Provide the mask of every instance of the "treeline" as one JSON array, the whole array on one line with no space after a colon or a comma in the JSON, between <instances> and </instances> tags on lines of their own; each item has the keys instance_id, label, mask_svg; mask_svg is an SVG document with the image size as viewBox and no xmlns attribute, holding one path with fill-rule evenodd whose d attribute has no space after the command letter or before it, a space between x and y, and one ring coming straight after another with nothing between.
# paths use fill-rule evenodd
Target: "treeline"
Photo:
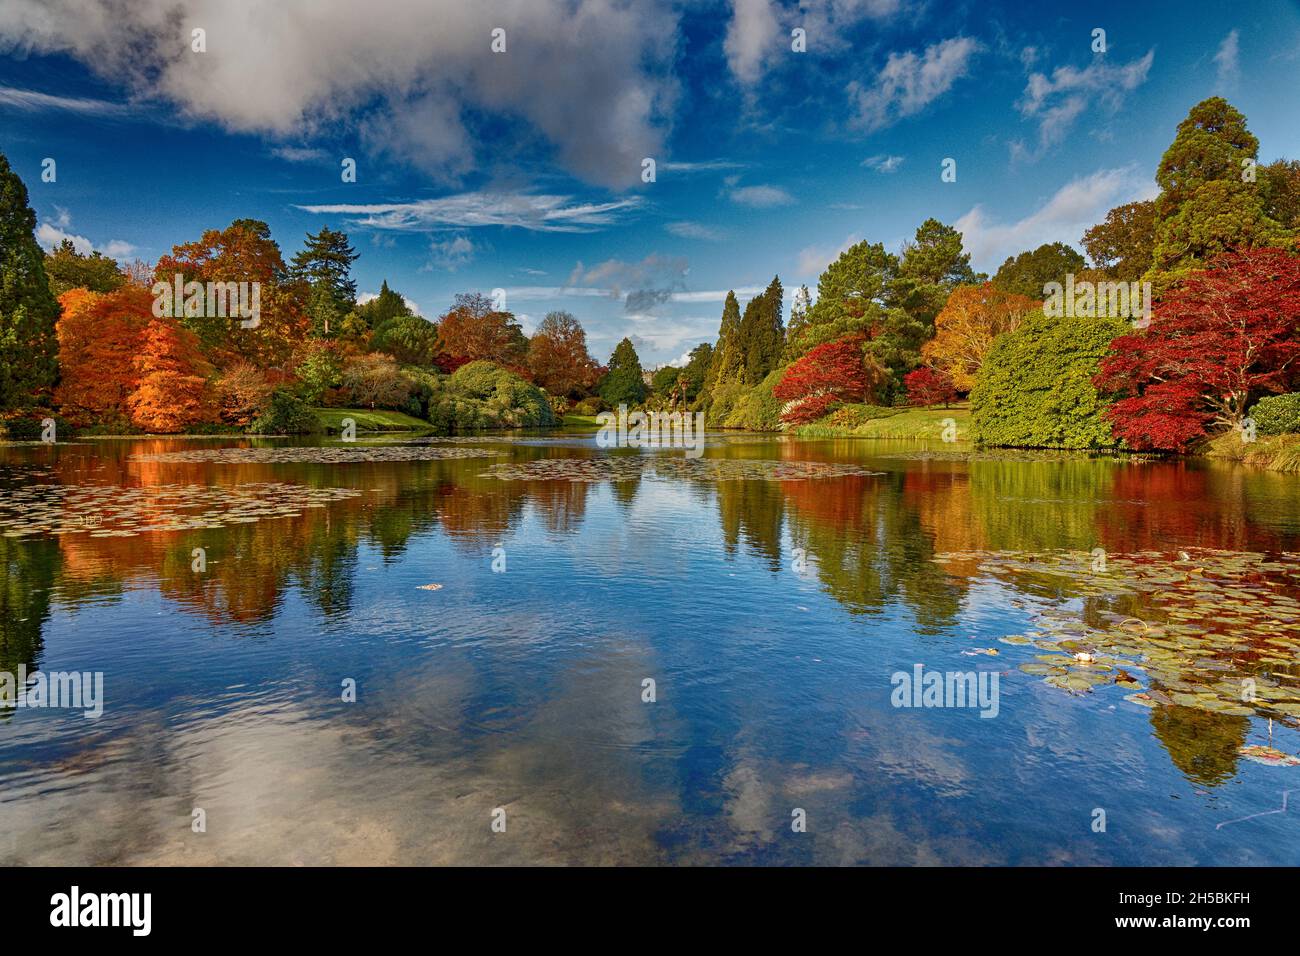
<instances>
[{"instance_id":1,"label":"treeline","mask_svg":"<svg viewBox=\"0 0 1300 956\"><path fill-rule=\"evenodd\" d=\"M692 349L685 365L645 374L630 338L623 338L603 367L590 355L581 323L567 312L551 312L529 338L512 315L478 293L463 294L432 323L417 315L385 281L376 297L359 303L351 269L357 255L346 235L323 226L287 264L265 223L245 218L176 248L152 267L79 253L68 243L44 255L34 240L35 221L22 183L0 155L0 413L11 434L25 433L50 414L83 429L164 431L232 429L278 432L312 428L314 405L401 409L445 429L548 426L566 411L584 415L623 404L702 411L711 425L765 430L868 420L879 407L970 400L973 438L994 445L1184 450L1227 430L1247 435L1300 432L1300 162L1258 163L1258 142L1239 111L1216 96L1193 106L1157 167L1158 197L1117 207L1080 238L1088 257L1060 242L1010 256L991 278L974 271L957 230L931 217L897 253L865 240L848 248L821 273L816 290L798 289L787 320L779 276L742 307L734 292L725 297L717 340ZM260 319L254 328L204 309L157 316L152 282L259 282ZM1117 302L1133 310L1147 299L1121 283L1150 283L1153 314L1114 314ZM1045 311L1044 297L1055 282L1071 299Z\"/></svg>"},{"instance_id":2,"label":"treeline","mask_svg":"<svg viewBox=\"0 0 1300 956\"><path fill-rule=\"evenodd\" d=\"M1208 436L1231 429L1249 435L1300 431L1300 325L1300 163L1284 160L1258 164L1258 143L1240 112L1217 96L1193 107L1158 166L1156 199L1118 206L1080 238L1089 259L1065 243L1050 243L1008 258L991 278L973 272L956 229L927 219L897 254L864 240L845 250L821 275L814 300L805 287L794 296L789 323L782 326L780 279L740 310L734 294L727 296L716 345L697 349L680 382L668 368L656 373L656 390L670 401L683 393L714 425L765 429L860 422L877 406L945 404L969 396L974 439L984 444L1067 448L1114 447L1184 451ZM1052 282L1078 293L1064 308L1044 311L1044 298ZM1150 283L1151 301L1128 283ZM1143 301L1155 302L1150 317L1141 311Z\"/></svg>"},{"instance_id":3,"label":"treeline","mask_svg":"<svg viewBox=\"0 0 1300 956\"><path fill-rule=\"evenodd\" d=\"M55 417L64 427L103 433L233 431L294 434L318 428L313 406L396 409L421 418L444 430L551 426L570 408L594 413L608 400L639 402L646 396L641 367L629 340L622 342L605 368L591 358L581 324L569 312L550 312L529 338L512 315L479 293L460 294L435 322L419 316L385 280L376 296L360 302L351 269L358 256L345 233L323 226L288 263L264 222L245 218L176 247L152 266L137 261L125 266L97 252L81 255L69 240L43 254L34 238L35 219L23 184L0 155L0 236L4 236L0 303L0 422L11 437L34 437L45 417ZM257 283L256 316L213 305L204 288Z\"/></svg>"}]
</instances>

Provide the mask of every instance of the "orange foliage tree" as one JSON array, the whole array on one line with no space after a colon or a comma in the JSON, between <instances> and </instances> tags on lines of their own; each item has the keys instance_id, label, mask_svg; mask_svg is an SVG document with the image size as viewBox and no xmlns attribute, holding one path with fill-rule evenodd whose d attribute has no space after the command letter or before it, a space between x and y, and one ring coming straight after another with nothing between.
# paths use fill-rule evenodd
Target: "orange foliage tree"
<instances>
[{"instance_id":1,"label":"orange foliage tree","mask_svg":"<svg viewBox=\"0 0 1300 956\"><path fill-rule=\"evenodd\" d=\"M144 332L142 349L135 362L139 378L138 386L127 401L133 424L150 432L169 433L180 432L194 425L216 421L217 417L207 379L212 369L202 356L197 335L168 316L150 321Z\"/></svg>"},{"instance_id":2,"label":"orange foliage tree","mask_svg":"<svg viewBox=\"0 0 1300 956\"><path fill-rule=\"evenodd\" d=\"M962 286L953 291L944 307L935 319L936 335L922 347L922 358L929 364L948 372L956 389L961 392L968 392L974 384L975 376L987 356L995 337L1018 328L1024 317L1039 305L1036 301L1023 295L1002 290L987 282L980 285Z\"/></svg>"},{"instance_id":3,"label":"orange foliage tree","mask_svg":"<svg viewBox=\"0 0 1300 956\"><path fill-rule=\"evenodd\" d=\"M531 378L531 372L525 367L529 343L512 313L495 311L488 297L476 293L457 295L453 307L441 317L438 325L440 364L445 368L459 366L468 362L483 359L519 371L524 377Z\"/></svg>"},{"instance_id":4,"label":"orange foliage tree","mask_svg":"<svg viewBox=\"0 0 1300 956\"><path fill-rule=\"evenodd\" d=\"M135 361L140 349L144 329L151 320L152 297L148 290L128 284L112 292L100 294L83 289L72 289L60 296L62 314L56 325L61 376L55 395L64 415L76 424L123 425L130 419L126 401L137 386L138 374Z\"/></svg>"},{"instance_id":5,"label":"orange foliage tree","mask_svg":"<svg viewBox=\"0 0 1300 956\"><path fill-rule=\"evenodd\" d=\"M161 257L155 267L155 281L171 284L178 273L184 282L246 282L259 284L259 323L256 328L243 328L239 317L202 316L181 316L181 323L197 334L205 356L222 368L245 359L263 368L286 367L294 351L305 339L310 325L305 309L307 284L289 280L278 244L272 239L265 222L241 218L223 230L206 230L198 241L175 246L171 254Z\"/></svg>"}]
</instances>

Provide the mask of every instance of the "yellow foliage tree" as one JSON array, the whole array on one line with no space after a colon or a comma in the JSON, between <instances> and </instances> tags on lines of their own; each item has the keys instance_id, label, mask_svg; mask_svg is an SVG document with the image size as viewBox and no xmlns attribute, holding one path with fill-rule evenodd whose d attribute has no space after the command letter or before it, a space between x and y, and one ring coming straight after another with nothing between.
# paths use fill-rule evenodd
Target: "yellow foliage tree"
<instances>
[{"instance_id":1,"label":"yellow foliage tree","mask_svg":"<svg viewBox=\"0 0 1300 956\"><path fill-rule=\"evenodd\" d=\"M954 290L935 320L936 335L922 347L922 358L927 363L947 371L958 391L968 392L974 384L975 376L997 337L1018 327L1025 316L1041 304L1026 296L997 289L990 281L979 285L962 286Z\"/></svg>"}]
</instances>

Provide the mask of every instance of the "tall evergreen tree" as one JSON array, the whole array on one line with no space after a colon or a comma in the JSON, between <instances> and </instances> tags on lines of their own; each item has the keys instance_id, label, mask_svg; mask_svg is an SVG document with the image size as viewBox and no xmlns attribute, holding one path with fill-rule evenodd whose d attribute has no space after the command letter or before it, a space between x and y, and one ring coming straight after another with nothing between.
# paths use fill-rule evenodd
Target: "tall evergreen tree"
<instances>
[{"instance_id":1,"label":"tall evergreen tree","mask_svg":"<svg viewBox=\"0 0 1300 956\"><path fill-rule=\"evenodd\" d=\"M1270 217L1266 204L1268 181L1261 190L1257 174L1253 180L1246 173L1258 156L1258 140L1247 128L1245 116L1220 97L1211 97L1195 105L1178 127L1175 138L1162 157L1156 177L1162 193L1157 197L1153 265L1146 278L1153 283L1157 294L1224 251L1285 243L1291 234L1285 225Z\"/></svg>"},{"instance_id":2,"label":"tall evergreen tree","mask_svg":"<svg viewBox=\"0 0 1300 956\"><path fill-rule=\"evenodd\" d=\"M303 249L293 257L290 269L293 276L307 281L314 287L325 286L338 309L345 314L355 306L357 288L356 283L351 277L351 265L359 257L344 233L324 226L316 235L308 234Z\"/></svg>"},{"instance_id":3,"label":"tall evergreen tree","mask_svg":"<svg viewBox=\"0 0 1300 956\"><path fill-rule=\"evenodd\" d=\"M642 367L633 345L629 338L625 337L619 342L611 356L606 374L599 383L598 390L601 397L606 403L612 406L623 404L633 405L644 401L646 393Z\"/></svg>"},{"instance_id":4,"label":"tall evergreen tree","mask_svg":"<svg viewBox=\"0 0 1300 956\"><path fill-rule=\"evenodd\" d=\"M743 380L746 385L757 385L779 364L785 343L785 333L782 318L783 300L783 289L778 276L774 278L765 291L749 303L741 323L739 338L743 346L744 363Z\"/></svg>"},{"instance_id":5,"label":"tall evergreen tree","mask_svg":"<svg viewBox=\"0 0 1300 956\"><path fill-rule=\"evenodd\" d=\"M734 291L729 291L725 299L717 343L712 352L709 368L704 387L706 392L712 389L714 385L734 378L742 363L737 353L737 338L741 321L740 309Z\"/></svg>"},{"instance_id":6,"label":"tall evergreen tree","mask_svg":"<svg viewBox=\"0 0 1300 956\"><path fill-rule=\"evenodd\" d=\"M356 312L371 329L375 329L388 320L413 314L402 295L391 290L385 279L381 285L381 289L376 297L357 307Z\"/></svg>"},{"instance_id":7,"label":"tall evergreen tree","mask_svg":"<svg viewBox=\"0 0 1300 956\"><path fill-rule=\"evenodd\" d=\"M36 217L28 202L27 190L21 179L12 170L6 157L0 153L0 409L8 409L27 404L54 385L57 374L57 343L55 329L60 310L44 268L44 254L35 238Z\"/></svg>"},{"instance_id":8,"label":"tall evergreen tree","mask_svg":"<svg viewBox=\"0 0 1300 956\"><path fill-rule=\"evenodd\" d=\"M932 334L934 319L942 309L952 291L960 285L974 284L984 279L971 268L969 254L964 252L961 232L931 217L917 229L913 241L904 245L892 289L894 300L922 327L925 338Z\"/></svg>"}]
</instances>

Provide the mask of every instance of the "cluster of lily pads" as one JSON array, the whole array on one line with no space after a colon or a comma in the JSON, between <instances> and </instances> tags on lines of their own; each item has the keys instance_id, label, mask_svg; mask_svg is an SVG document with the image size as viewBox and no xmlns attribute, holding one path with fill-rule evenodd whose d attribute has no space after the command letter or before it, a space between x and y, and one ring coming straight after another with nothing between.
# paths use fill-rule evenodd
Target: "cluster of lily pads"
<instances>
[{"instance_id":1,"label":"cluster of lily pads","mask_svg":"<svg viewBox=\"0 0 1300 956\"><path fill-rule=\"evenodd\" d=\"M1294 725L1300 717L1300 554L1264 554L1206 549L1189 552L1141 552L1097 558L1094 553L956 552L937 556L939 562L978 560L983 571L1016 587L1027 599L1011 602L1034 613L1034 630L1001 638L1001 643L1040 650L1035 660L1018 665L1024 673L1041 676L1050 685L1072 693L1086 693L1099 686L1115 685L1132 690L1124 699L1141 706L1179 705L1227 715L1272 717Z\"/></svg>"},{"instance_id":2,"label":"cluster of lily pads","mask_svg":"<svg viewBox=\"0 0 1300 956\"><path fill-rule=\"evenodd\" d=\"M505 480L593 482L634 480L644 478L665 480L688 479L712 481L751 480L784 481L861 476L877 476L883 473L848 464L802 461L780 461L684 457L679 455L637 455L544 459L493 466L481 476Z\"/></svg>"},{"instance_id":3,"label":"cluster of lily pads","mask_svg":"<svg viewBox=\"0 0 1300 956\"><path fill-rule=\"evenodd\" d=\"M168 463L277 464L297 463L320 464L343 464L381 462L402 462L470 458L493 457L503 453L471 448L402 445L382 446L353 445L349 444L333 446L245 447L229 447L167 452L132 456L132 461Z\"/></svg>"},{"instance_id":4,"label":"cluster of lily pads","mask_svg":"<svg viewBox=\"0 0 1300 956\"><path fill-rule=\"evenodd\" d=\"M326 507L329 503L363 494L357 490L341 488L313 488L281 483L251 483L232 488L174 484L139 487L108 485L73 486L54 484L40 484L5 490L0 496L0 535L15 538L41 534L57 535L83 533L91 537L128 537L149 532L169 532L220 527L275 518L300 516L305 509Z\"/></svg>"}]
</instances>

